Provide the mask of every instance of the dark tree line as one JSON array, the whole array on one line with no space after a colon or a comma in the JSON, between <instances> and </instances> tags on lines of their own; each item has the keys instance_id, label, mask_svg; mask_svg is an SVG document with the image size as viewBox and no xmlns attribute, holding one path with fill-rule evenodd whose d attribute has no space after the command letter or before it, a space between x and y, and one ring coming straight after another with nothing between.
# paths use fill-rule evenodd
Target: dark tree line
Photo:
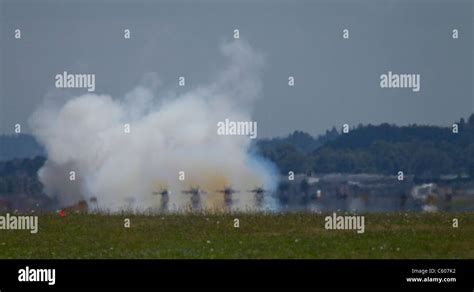
<instances>
[{"instance_id":1,"label":"dark tree line","mask_svg":"<svg viewBox=\"0 0 474 292\"><path fill-rule=\"evenodd\" d=\"M17 159L6 161L0 161L0 195L11 195L15 194L36 195L42 194L43 188L42 184L39 182L37 174L38 170L42 167L46 159L43 157L36 157L32 159L27 158L25 159Z\"/></svg>"},{"instance_id":2,"label":"dark tree line","mask_svg":"<svg viewBox=\"0 0 474 292\"><path fill-rule=\"evenodd\" d=\"M454 135L452 127L423 126L416 125L400 126L386 124L376 125L359 126L342 135L334 129L316 139L308 134L300 132L295 132L286 138L270 139L262 140L257 143L258 152L275 163L283 174L291 170L300 173L371 173L394 174L401 170L408 174L412 174L423 177L432 177L447 174L467 174L474 178L474 113L467 122L462 119L458 122L458 133Z\"/></svg>"},{"instance_id":3,"label":"dark tree line","mask_svg":"<svg viewBox=\"0 0 474 292\"><path fill-rule=\"evenodd\" d=\"M33 136L25 134L20 134L16 135L0 135L0 161L9 160L17 158L32 158L36 156L44 156L45 152L43 148L36 140Z\"/></svg>"}]
</instances>

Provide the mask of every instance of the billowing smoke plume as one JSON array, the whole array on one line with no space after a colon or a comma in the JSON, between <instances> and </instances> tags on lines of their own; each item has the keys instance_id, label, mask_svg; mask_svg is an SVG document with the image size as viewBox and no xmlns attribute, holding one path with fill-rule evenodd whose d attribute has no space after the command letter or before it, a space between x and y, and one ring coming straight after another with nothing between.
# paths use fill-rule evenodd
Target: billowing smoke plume
<instances>
[{"instance_id":1,"label":"billowing smoke plume","mask_svg":"<svg viewBox=\"0 0 474 292\"><path fill-rule=\"evenodd\" d=\"M160 206L160 198L151 194L166 189L170 190L168 207L172 210L183 210L190 206L190 195L182 194L183 190L198 186L208 193L201 196L203 208L218 209L224 205L224 195L215 191L230 185L241 192L233 194L234 201L232 209L253 209L255 205L255 195L247 191L260 186L270 191L275 188L275 173L272 166L249 152L251 141L248 136L217 136L217 123L226 119L237 121L251 121L252 104L261 94L261 83L260 74L263 63L263 57L243 41L239 40L221 46L221 52L229 62L210 84L196 88L183 94L165 93L156 88L160 82L152 75L147 76L148 81L132 90L123 99L115 99L108 95L87 94L70 99L59 107L47 102L35 112L29 121L34 134L47 150L48 160L38 174L48 195L58 197L61 205L68 206L81 200L94 201L99 209L114 211L131 208L141 210ZM69 181L70 171L75 171L76 181ZM186 180L180 181L178 175L180 171L184 171ZM130 134L124 133L124 124L130 124ZM272 206L271 200L266 200L266 207Z\"/></svg>"}]
</instances>

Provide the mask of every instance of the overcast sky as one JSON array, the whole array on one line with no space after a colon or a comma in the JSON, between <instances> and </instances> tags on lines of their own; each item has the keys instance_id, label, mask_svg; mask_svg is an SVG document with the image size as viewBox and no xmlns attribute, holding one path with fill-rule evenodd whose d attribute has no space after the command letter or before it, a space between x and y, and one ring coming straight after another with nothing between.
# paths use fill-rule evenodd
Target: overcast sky
<instances>
[{"instance_id":1,"label":"overcast sky","mask_svg":"<svg viewBox=\"0 0 474 292\"><path fill-rule=\"evenodd\" d=\"M258 136L283 136L297 129L317 135L334 126L389 122L403 125L413 123L447 125L474 112L473 79L473 1L249 1L0 1L0 58L1 66L0 79L1 117L0 132L12 133L14 123L25 125L28 118L54 86L54 76L62 71L96 73L96 93L104 93L119 98L136 86L147 72L157 72L165 87L182 92L177 83L178 76L185 75L187 90L205 83L223 66L225 60L219 53L219 44L232 38L233 29L238 28L242 38L264 55L263 96L255 105L253 117L258 123ZM416 94L408 89L381 89L379 85L380 75L389 71L404 73L417 73L421 75L421 90ZM124 28L132 29L131 40L123 40ZM15 28L22 29L22 40L14 40ZM343 28L350 29L350 40L342 40ZM453 40L450 35L453 28L459 29L459 39ZM291 88L287 83L289 74L295 77L295 87Z\"/></svg>"}]
</instances>

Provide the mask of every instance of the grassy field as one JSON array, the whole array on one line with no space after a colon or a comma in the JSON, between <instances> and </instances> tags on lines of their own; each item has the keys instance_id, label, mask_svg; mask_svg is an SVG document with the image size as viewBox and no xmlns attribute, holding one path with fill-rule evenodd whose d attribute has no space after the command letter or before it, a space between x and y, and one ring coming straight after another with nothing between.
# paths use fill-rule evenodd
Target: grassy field
<instances>
[{"instance_id":1,"label":"grassy field","mask_svg":"<svg viewBox=\"0 0 474 292\"><path fill-rule=\"evenodd\" d=\"M411 259L432 258L474 258L474 213L450 214L446 213L428 214L411 213L369 214L365 215L365 233L359 234L354 231L333 231L324 229L324 216L307 213L290 213L267 215L262 214L178 215L149 216L141 215L114 215L68 214L64 217L54 214L39 216L39 231L36 235L24 230L0 230L0 258L101 258L184 258L189 259L206 258L292 258L407 258ZM124 228L124 218L131 218L131 228ZM452 228L452 218L459 218L459 228ZM240 228L234 228L234 218L240 218Z\"/></svg>"}]
</instances>

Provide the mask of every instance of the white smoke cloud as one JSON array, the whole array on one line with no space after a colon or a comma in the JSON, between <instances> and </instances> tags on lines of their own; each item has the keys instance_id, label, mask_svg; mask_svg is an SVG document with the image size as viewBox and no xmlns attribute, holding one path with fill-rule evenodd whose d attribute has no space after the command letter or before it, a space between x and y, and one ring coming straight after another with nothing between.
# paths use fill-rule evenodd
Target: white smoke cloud
<instances>
[{"instance_id":1,"label":"white smoke cloud","mask_svg":"<svg viewBox=\"0 0 474 292\"><path fill-rule=\"evenodd\" d=\"M30 124L37 139L44 145L49 158L38 174L48 195L57 197L63 206L74 204L79 200L89 201L95 196L99 208L115 212L131 206L139 210L159 206L159 196L152 196L153 192L165 188L172 191L168 207L174 210L181 210L190 206L190 196L181 192L197 185L209 193L202 196L203 208L219 209L223 204L223 195L215 191L229 185L242 192L233 195L235 201L233 209L254 209L254 195L246 191L259 186L272 191L275 186L275 171L271 165L249 153L251 140L246 136L219 136L216 131L218 122L228 118L232 120L251 121L252 103L261 96L261 81L260 74L263 64L263 57L242 40L221 45L221 52L229 60L224 70L217 75L214 82L179 95L169 93L165 95L156 93L161 81L153 74L146 75L143 84L130 91L122 100L114 99L108 95L87 94L69 99L62 107L46 103L35 112L30 119ZM130 123L132 133L124 134L124 123ZM69 173L73 169L76 173L76 182L69 181ZM181 171L185 172L185 181L180 181L177 175Z\"/></svg>"}]
</instances>

